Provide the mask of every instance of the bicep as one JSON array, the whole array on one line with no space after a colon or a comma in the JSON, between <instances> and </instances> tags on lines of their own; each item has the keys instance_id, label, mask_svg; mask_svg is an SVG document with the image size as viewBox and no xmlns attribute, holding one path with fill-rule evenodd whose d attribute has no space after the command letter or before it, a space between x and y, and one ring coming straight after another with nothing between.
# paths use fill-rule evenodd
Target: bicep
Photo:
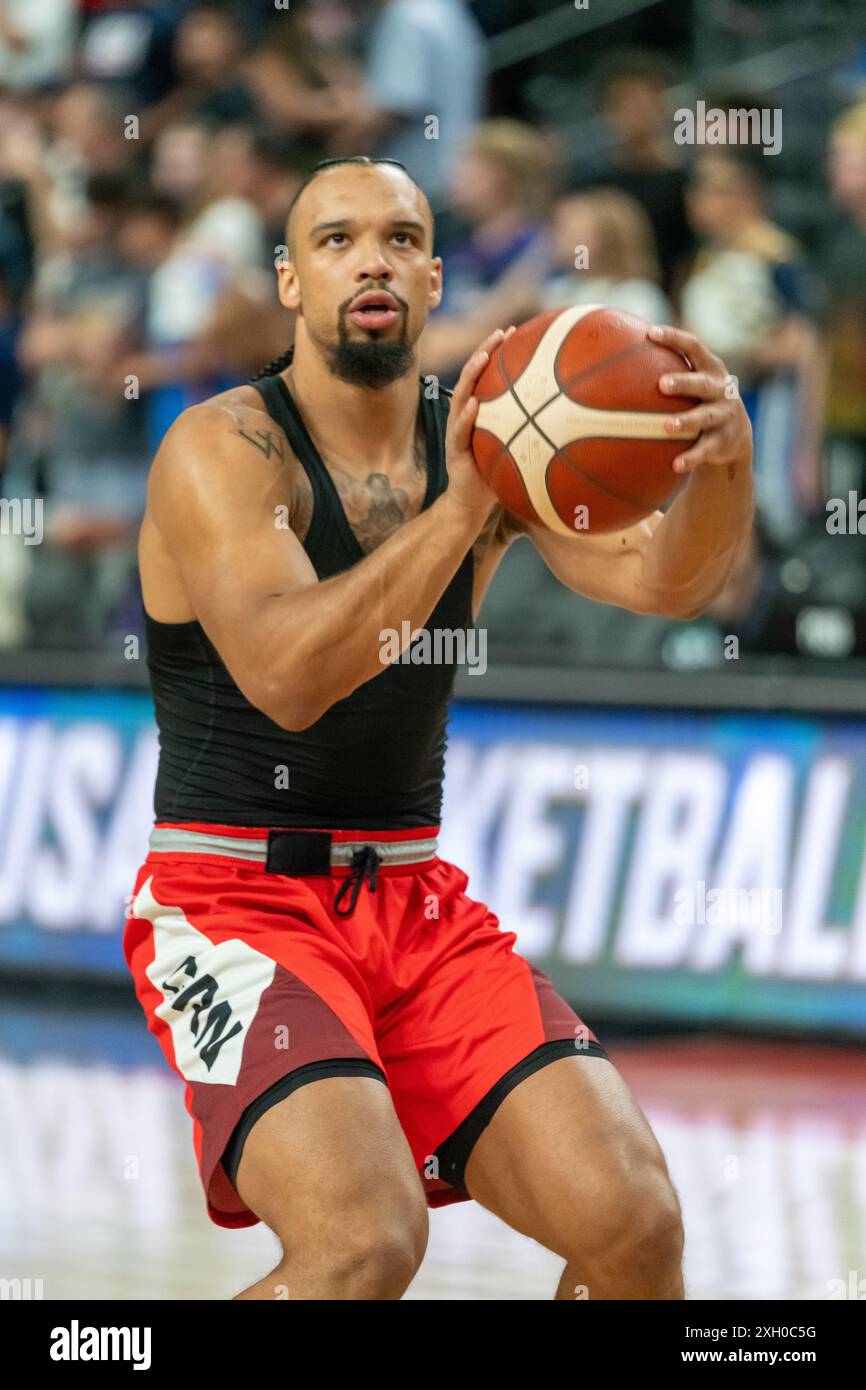
<instances>
[{"instance_id":1,"label":"bicep","mask_svg":"<svg viewBox=\"0 0 866 1390\"><path fill-rule=\"evenodd\" d=\"M573 539L537 526L527 526L526 532L552 573L567 587L585 597L640 613L657 612L657 603L644 584L643 553L663 519L663 512L656 511L641 521L621 531L595 535L576 533Z\"/></svg>"},{"instance_id":2,"label":"bicep","mask_svg":"<svg viewBox=\"0 0 866 1390\"><path fill-rule=\"evenodd\" d=\"M149 503L154 520L175 561L194 612L242 692L259 708L268 697L268 674L285 645L286 598L318 583L315 568L289 525L291 498L284 467L252 450L223 428L208 433L175 425L156 459Z\"/></svg>"}]
</instances>

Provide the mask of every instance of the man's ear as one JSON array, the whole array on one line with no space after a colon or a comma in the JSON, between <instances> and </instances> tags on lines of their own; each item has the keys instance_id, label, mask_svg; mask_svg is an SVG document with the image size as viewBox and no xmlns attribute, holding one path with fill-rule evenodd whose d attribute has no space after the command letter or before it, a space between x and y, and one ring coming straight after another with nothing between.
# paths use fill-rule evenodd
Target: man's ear
<instances>
[{"instance_id":1,"label":"man's ear","mask_svg":"<svg viewBox=\"0 0 866 1390\"><path fill-rule=\"evenodd\" d=\"M297 310L300 306L300 287L298 277L294 263L289 260L284 260L277 266L278 286L278 293L280 301L287 309Z\"/></svg>"},{"instance_id":2,"label":"man's ear","mask_svg":"<svg viewBox=\"0 0 866 1390\"><path fill-rule=\"evenodd\" d=\"M430 294L428 298L428 309L432 310L438 307L441 302L443 293L442 270L442 262L441 257L433 257L431 264Z\"/></svg>"}]
</instances>

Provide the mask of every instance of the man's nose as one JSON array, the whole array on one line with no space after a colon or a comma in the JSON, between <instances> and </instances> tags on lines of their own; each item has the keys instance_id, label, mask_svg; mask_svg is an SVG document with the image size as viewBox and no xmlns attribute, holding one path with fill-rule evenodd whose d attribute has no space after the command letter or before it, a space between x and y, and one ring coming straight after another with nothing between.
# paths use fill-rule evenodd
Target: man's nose
<instances>
[{"instance_id":1,"label":"man's nose","mask_svg":"<svg viewBox=\"0 0 866 1390\"><path fill-rule=\"evenodd\" d=\"M356 274L356 279L390 279L393 274L393 269L380 246L374 245L364 250Z\"/></svg>"}]
</instances>

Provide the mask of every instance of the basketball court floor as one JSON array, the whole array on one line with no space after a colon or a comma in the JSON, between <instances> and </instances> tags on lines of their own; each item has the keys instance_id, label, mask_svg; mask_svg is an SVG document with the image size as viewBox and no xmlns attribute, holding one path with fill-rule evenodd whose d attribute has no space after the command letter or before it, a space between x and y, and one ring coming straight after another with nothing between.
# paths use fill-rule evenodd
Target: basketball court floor
<instances>
[{"instance_id":1,"label":"basketball court floor","mask_svg":"<svg viewBox=\"0 0 866 1390\"><path fill-rule=\"evenodd\" d=\"M0 1006L0 1277L43 1281L29 1286L47 1299L224 1300L262 1276L277 1261L277 1242L263 1226L239 1231L220 1230L206 1218L180 1082L169 1072L137 1009L96 998L34 995L2 990ZM691 1299L747 1300L866 1298L866 1063L858 1047L733 1039L712 1035L643 1039L621 1035L609 1040L600 1024L596 1029L654 1127L682 1201L686 1230L686 1281ZM427 1256L406 1297L411 1299L492 1300L550 1299L563 1262L509 1229L473 1202L433 1211Z\"/></svg>"}]
</instances>

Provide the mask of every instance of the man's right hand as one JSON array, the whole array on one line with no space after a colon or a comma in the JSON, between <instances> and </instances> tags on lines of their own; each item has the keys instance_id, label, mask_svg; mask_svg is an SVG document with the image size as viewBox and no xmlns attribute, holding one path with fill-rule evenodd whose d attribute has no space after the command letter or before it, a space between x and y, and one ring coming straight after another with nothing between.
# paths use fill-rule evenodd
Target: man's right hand
<instances>
[{"instance_id":1,"label":"man's right hand","mask_svg":"<svg viewBox=\"0 0 866 1390\"><path fill-rule=\"evenodd\" d=\"M473 394L476 385L494 350L515 331L513 326L506 331L497 329L485 339L463 368L452 396L445 441L448 479L447 495L471 514L477 514L480 526L484 522L498 498L482 477L471 449L471 438L479 402Z\"/></svg>"}]
</instances>

